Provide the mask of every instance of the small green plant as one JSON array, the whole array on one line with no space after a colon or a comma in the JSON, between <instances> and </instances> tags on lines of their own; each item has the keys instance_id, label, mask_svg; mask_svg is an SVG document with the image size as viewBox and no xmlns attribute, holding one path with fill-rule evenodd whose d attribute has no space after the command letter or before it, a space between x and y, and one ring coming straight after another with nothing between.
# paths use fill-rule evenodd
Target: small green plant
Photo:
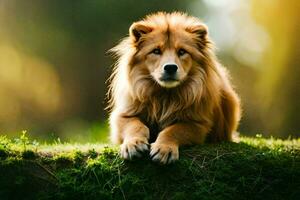
<instances>
[{"instance_id":1,"label":"small green plant","mask_svg":"<svg viewBox=\"0 0 300 200\"><path fill-rule=\"evenodd\" d=\"M22 134L20 137L20 142L22 143L23 147L23 151L26 151L26 147L29 143L29 139L26 135L27 131L25 129L24 131L23 129Z\"/></svg>"},{"instance_id":2,"label":"small green plant","mask_svg":"<svg viewBox=\"0 0 300 200\"><path fill-rule=\"evenodd\" d=\"M54 138L53 143L53 144L58 145L58 144L62 144L61 140L58 136L57 138Z\"/></svg>"}]
</instances>

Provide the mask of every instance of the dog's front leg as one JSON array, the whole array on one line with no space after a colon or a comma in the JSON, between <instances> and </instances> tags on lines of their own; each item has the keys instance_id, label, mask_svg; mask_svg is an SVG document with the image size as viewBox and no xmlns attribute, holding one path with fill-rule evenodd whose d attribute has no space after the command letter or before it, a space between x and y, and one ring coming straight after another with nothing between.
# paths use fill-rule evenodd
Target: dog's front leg
<instances>
[{"instance_id":1,"label":"dog's front leg","mask_svg":"<svg viewBox=\"0 0 300 200\"><path fill-rule=\"evenodd\" d=\"M164 164L168 164L175 161L179 159L179 152L178 150L179 146L185 145L196 144L200 144L204 142L208 129L207 127L199 124L193 123L178 123L165 128L162 132L160 132L155 142L151 144L151 150L150 155L152 160L160 162Z\"/></svg>"},{"instance_id":2,"label":"dog's front leg","mask_svg":"<svg viewBox=\"0 0 300 200\"><path fill-rule=\"evenodd\" d=\"M119 116L114 122L115 127L116 126L113 134L114 136L113 137L117 138L117 142L121 143L120 150L120 154L122 158L127 159L131 159L135 157L139 157L141 156L143 151L147 151L149 148L148 140L149 138L149 131L148 127L141 122L139 118L135 117L123 117Z\"/></svg>"}]
</instances>

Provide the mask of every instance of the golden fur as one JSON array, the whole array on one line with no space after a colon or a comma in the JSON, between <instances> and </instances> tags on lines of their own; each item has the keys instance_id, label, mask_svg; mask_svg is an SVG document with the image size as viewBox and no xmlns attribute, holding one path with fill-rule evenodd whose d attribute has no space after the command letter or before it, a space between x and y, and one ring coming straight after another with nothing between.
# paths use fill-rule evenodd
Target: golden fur
<instances>
[{"instance_id":1,"label":"golden fur","mask_svg":"<svg viewBox=\"0 0 300 200\"><path fill-rule=\"evenodd\" d=\"M198 19L178 12L170 13L164 13L160 12L149 16L142 20L132 24L129 31L129 36L111 50L118 56L118 61L114 68L110 79L109 98L111 137L112 141L121 144L121 156L128 160L136 156L141 156L141 152L148 150L148 144L152 142L150 154L153 160L163 163L169 163L179 159L178 147L182 145L200 144L206 141L216 142L223 141L231 141L232 133L236 130L240 116L240 110L239 99L229 82L227 72L218 62L213 52L213 46L208 36L207 27ZM169 63L175 64L178 68L175 79L165 81L161 78L165 72L163 67Z\"/></svg>"}]
</instances>

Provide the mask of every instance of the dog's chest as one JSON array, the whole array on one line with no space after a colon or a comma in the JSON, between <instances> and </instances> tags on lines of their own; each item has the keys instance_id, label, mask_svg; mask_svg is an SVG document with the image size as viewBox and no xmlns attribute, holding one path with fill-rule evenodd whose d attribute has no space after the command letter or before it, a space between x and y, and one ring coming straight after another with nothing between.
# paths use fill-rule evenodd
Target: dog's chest
<instances>
[{"instance_id":1,"label":"dog's chest","mask_svg":"<svg viewBox=\"0 0 300 200\"><path fill-rule=\"evenodd\" d=\"M167 92L165 93L161 93L151 96L148 101L140 104L139 114L137 114L143 122L150 130L150 140L155 141L156 138L160 131L169 126L180 121L193 120L193 116L195 116L195 112L199 112L194 105L186 106L186 102L182 99L178 97L181 97L176 93Z\"/></svg>"},{"instance_id":2,"label":"dog's chest","mask_svg":"<svg viewBox=\"0 0 300 200\"><path fill-rule=\"evenodd\" d=\"M175 123L177 121L175 116L177 115L175 113L167 118L166 119L162 119L162 114L158 112L154 113L143 112L143 114L139 115L139 117L144 124L149 128L150 132L150 141L148 142L154 142L156 139L159 133L160 132L166 127L170 125ZM155 116L153 115L156 114Z\"/></svg>"},{"instance_id":3,"label":"dog's chest","mask_svg":"<svg viewBox=\"0 0 300 200\"><path fill-rule=\"evenodd\" d=\"M151 143L155 142L156 139L158 135L161 130L161 129L158 124L154 123L150 124L148 124L147 127L149 128L150 132L150 136L149 143Z\"/></svg>"}]
</instances>

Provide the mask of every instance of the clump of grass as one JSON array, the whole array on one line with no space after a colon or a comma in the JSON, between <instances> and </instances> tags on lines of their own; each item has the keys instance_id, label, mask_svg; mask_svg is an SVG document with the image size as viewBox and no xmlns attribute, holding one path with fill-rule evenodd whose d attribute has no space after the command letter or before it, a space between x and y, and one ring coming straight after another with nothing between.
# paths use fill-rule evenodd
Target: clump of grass
<instances>
[{"instance_id":1,"label":"clump of grass","mask_svg":"<svg viewBox=\"0 0 300 200\"><path fill-rule=\"evenodd\" d=\"M242 137L240 143L207 144L180 149L180 160L172 165L164 166L152 162L147 154L142 158L131 161L124 161L119 157L118 148L101 144L74 144L61 142L53 144L34 144L25 134L22 140L12 140L0 136L0 189L1 199L12 199L23 198L32 199L36 198L49 199L298 199L300 195L300 139L293 139L283 140L272 138L264 138L260 136L253 138Z\"/></svg>"}]
</instances>

